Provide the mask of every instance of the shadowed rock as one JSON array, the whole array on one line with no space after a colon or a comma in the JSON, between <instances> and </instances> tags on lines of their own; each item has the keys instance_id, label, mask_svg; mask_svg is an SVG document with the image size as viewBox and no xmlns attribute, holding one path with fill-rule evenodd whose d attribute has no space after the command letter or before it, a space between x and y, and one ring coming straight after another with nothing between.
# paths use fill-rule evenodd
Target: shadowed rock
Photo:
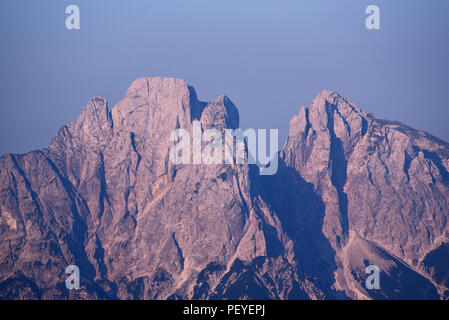
<instances>
[{"instance_id":1,"label":"shadowed rock","mask_svg":"<svg viewBox=\"0 0 449 320\"><path fill-rule=\"evenodd\" d=\"M250 299L399 298L404 297L433 299L446 296L448 274L444 272L448 239L449 146L436 138L396 122L381 120L366 114L349 100L334 92L323 90L308 107L303 107L291 121L289 137L280 153L279 170L275 176L259 176L256 167L245 165L175 165L169 160L170 134L174 129L184 128L192 135L193 121L200 121L203 128L234 129L239 127L239 111L225 95L211 102L199 102L194 89L181 79L155 77L139 79L133 82L122 99L110 110L105 98L95 97L86 106L77 120L63 127L46 149L22 155L6 155L0 158L0 299ZM379 264L385 281L382 290L374 292L363 288L365 261ZM81 273L81 290L65 289L65 267L71 264L79 265Z\"/></svg>"}]
</instances>

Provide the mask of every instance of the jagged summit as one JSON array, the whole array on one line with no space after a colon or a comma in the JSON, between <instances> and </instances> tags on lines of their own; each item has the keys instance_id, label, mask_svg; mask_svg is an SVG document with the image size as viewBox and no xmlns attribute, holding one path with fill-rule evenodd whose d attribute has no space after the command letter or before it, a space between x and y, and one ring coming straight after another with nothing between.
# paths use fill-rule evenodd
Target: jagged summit
<instances>
[{"instance_id":1,"label":"jagged summit","mask_svg":"<svg viewBox=\"0 0 449 320\"><path fill-rule=\"evenodd\" d=\"M322 101L334 101L339 98L342 99L344 99L344 97L339 93L335 91L326 89L322 89L315 97L312 101L312 105L316 104L320 104L320 101L322 104Z\"/></svg>"},{"instance_id":2,"label":"jagged summit","mask_svg":"<svg viewBox=\"0 0 449 320\"><path fill-rule=\"evenodd\" d=\"M337 125L337 130L345 130L349 136L354 136L360 133L367 124L367 115L351 101L338 93L330 90L321 90L308 107L302 106L298 114L291 119L290 123L289 136L294 136L302 132L307 134L319 131L325 132L330 130L329 126Z\"/></svg>"},{"instance_id":3,"label":"jagged summit","mask_svg":"<svg viewBox=\"0 0 449 320\"><path fill-rule=\"evenodd\" d=\"M345 103L356 109L359 109L354 102L351 101L346 97L340 93L336 91L326 89L322 89L315 97L312 101L311 107L312 106L317 106L322 105L326 102L333 104L337 104L341 102Z\"/></svg>"},{"instance_id":4,"label":"jagged summit","mask_svg":"<svg viewBox=\"0 0 449 320\"><path fill-rule=\"evenodd\" d=\"M199 101L194 89L181 79L155 77L138 79L131 84L124 97L110 110L104 97L94 97L85 107L76 121L63 127L46 149L22 155L0 156L0 298L177 299L329 299L343 298L376 299L393 298L432 299L449 297L448 273L445 262L449 260L449 149L448 145L421 132L394 122L383 121L367 115L352 102L336 92L324 90L291 120L289 137L280 154L278 173L269 177L257 176L249 165L174 165L169 159L171 130L181 127L190 131L194 120L200 121L203 128L238 128L239 112L229 98L221 96L210 102ZM82 289L77 292L65 289L65 269L70 263L80 267ZM377 264L381 270L381 290L367 290L364 286L366 264Z\"/></svg>"},{"instance_id":5,"label":"jagged summit","mask_svg":"<svg viewBox=\"0 0 449 320\"><path fill-rule=\"evenodd\" d=\"M127 94L131 94L136 91L140 91L142 88L146 88L146 91L149 91L150 88L155 89L161 91L179 91L188 90L188 86L185 80L180 78L164 77L142 77L144 78L139 78L133 81L127 90Z\"/></svg>"},{"instance_id":6,"label":"jagged summit","mask_svg":"<svg viewBox=\"0 0 449 320\"><path fill-rule=\"evenodd\" d=\"M423 266L419 262L434 248L447 241L449 226L444 222L449 213L449 204L442 194L449 195L449 167L447 144L435 139L429 135L396 122L380 120L368 115L343 96L331 91L322 91L313 101L310 106L301 108L298 114L290 121L290 134L281 154L287 166L295 169L306 182L312 184L315 191L324 202L322 230L333 249L338 252L338 264L348 264L342 269L351 270L347 248L352 231L420 270ZM344 287L348 285L348 275L343 274L336 278L336 287ZM439 287L440 293L446 289Z\"/></svg>"}]
</instances>

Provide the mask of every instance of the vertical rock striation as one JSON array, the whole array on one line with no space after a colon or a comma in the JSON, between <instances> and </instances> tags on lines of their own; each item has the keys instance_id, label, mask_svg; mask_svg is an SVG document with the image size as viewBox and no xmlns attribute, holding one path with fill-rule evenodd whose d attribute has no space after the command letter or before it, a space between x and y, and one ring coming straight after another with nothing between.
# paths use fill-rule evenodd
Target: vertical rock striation
<instances>
[{"instance_id":1,"label":"vertical rock striation","mask_svg":"<svg viewBox=\"0 0 449 320\"><path fill-rule=\"evenodd\" d=\"M21 155L8 154L0 158L0 298L7 299L118 299L300 299L347 298L370 299L400 298L435 299L448 297L448 247L449 144L396 122L381 120L366 114L349 100L334 92L322 90L309 107L303 107L291 121L288 140L280 153L279 172L272 176L259 176L257 167L246 165L211 164L174 164L168 159L171 147L170 134L174 129L183 128L193 136L193 121L200 121L203 128L238 129L239 116L235 105L224 95L209 103L199 101L194 89L180 79L154 77L139 79L133 82L122 99L110 111L106 99L96 96L85 107L78 119L62 128L46 149ZM367 290L364 285L365 266L376 263L381 270L381 290ZM71 264L79 265L81 273L81 290L67 290L65 286L65 267Z\"/></svg>"}]
</instances>

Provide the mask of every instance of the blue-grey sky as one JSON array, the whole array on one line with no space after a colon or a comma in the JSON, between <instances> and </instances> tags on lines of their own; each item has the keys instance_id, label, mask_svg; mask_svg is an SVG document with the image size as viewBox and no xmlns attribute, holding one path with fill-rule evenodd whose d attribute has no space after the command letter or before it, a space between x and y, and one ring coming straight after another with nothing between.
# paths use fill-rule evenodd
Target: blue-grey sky
<instances>
[{"instance_id":1,"label":"blue-grey sky","mask_svg":"<svg viewBox=\"0 0 449 320\"><path fill-rule=\"evenodd\" d=\"M297 113L301 105L308 105L321 88L339 91L368 112L373 112L379 117L400 121L449 141L449 1L445 0L339 0L280 1L188 0L119 1L115 0L43 0L39 1L1 0L0 6L0 154L25 152L46 146L61 126L75 119L92 96L102 95L108 99L111 107L121 98L132 81L142 76L167 76L183 78L196 89L200 100L210 100L222 94L227 94L240 110L241 128L280 128L280 145L286 138L290 118ZM65 7L77 3L81 12L81 30L68 31L65 27ZM366 30L364 9L371 4L380 6L381 30Z\"/></svg>"}]
</instances>

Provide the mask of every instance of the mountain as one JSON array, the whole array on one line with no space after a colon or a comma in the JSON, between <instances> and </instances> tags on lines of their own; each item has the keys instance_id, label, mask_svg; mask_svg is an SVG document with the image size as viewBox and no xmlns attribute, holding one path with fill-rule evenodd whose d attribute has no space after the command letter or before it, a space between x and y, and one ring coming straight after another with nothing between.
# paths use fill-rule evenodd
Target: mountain
<instances>
[{"instance_id":1,"label":"mountain","mask_svg":"<svg viewBox=\"0 0 449 320\"><path fill-rule=\"evenodd\" d=\"M321 256L317 259L325 266L335 289L352 298L401 298L414 299L447 297L447 273L449 228L448 224L449 208L449 144L423 132L415 130L397 122L376 119L372 114L366 114L351 101L337 93L323 90L308 107L303 107L290 123L289 137L281 152L281 157L285 163L285 176L294 176L310 189L310 196L304 197L304 191L292 192L291 185L287 184L278 194L268 193L276 204L279 212L287 217L296 216L296 227L289 223L298 240L300 254L307 251L302 244L306 241L301 233L320 238L314 243L325 243L331 256L326 262ZM382 284L380 290L368 290L364 289L365 267L371 263L380 267ZM307 274L313 273L319 263L310 264L317 252L325 252L318 247L303 257ZM303 205L310 202L310 208ZM319 278L321 271L316 271ZM301 226L308 231L302 231Z\"/></svg>"},{"instance_id":2,"label":"mountain","mask_svg":"<svg viewBox=\"0 0 449 320\"><path fill-rule=\"evenodd\" d=\"M291 121L288 140L280 152L278 172L271 176L260 175L257 166L245 164L174 164L170 159L170 133L180 127L192 134L195 121L199 121L204 129L213 128L222 131L239 127L239 111L226 95L208 103L199 101L194 89L181 79L155 77L138 79L132 83L124 97L110 111L106 99L96 96L85 107L78 119L62 128L47 148L22 155L7 154L0 159L0 299L393 299L397 298L436 299L449 298L449 204L449 145L439 139L396 122L377 119L337 93L322 90L309 107L303 107ZM73 263L80 268L81 289L67 290L65 268ZM365 267L373 264L380 268L380 289L366 289L365 284Z\"/></svg>"}]
</instances>

